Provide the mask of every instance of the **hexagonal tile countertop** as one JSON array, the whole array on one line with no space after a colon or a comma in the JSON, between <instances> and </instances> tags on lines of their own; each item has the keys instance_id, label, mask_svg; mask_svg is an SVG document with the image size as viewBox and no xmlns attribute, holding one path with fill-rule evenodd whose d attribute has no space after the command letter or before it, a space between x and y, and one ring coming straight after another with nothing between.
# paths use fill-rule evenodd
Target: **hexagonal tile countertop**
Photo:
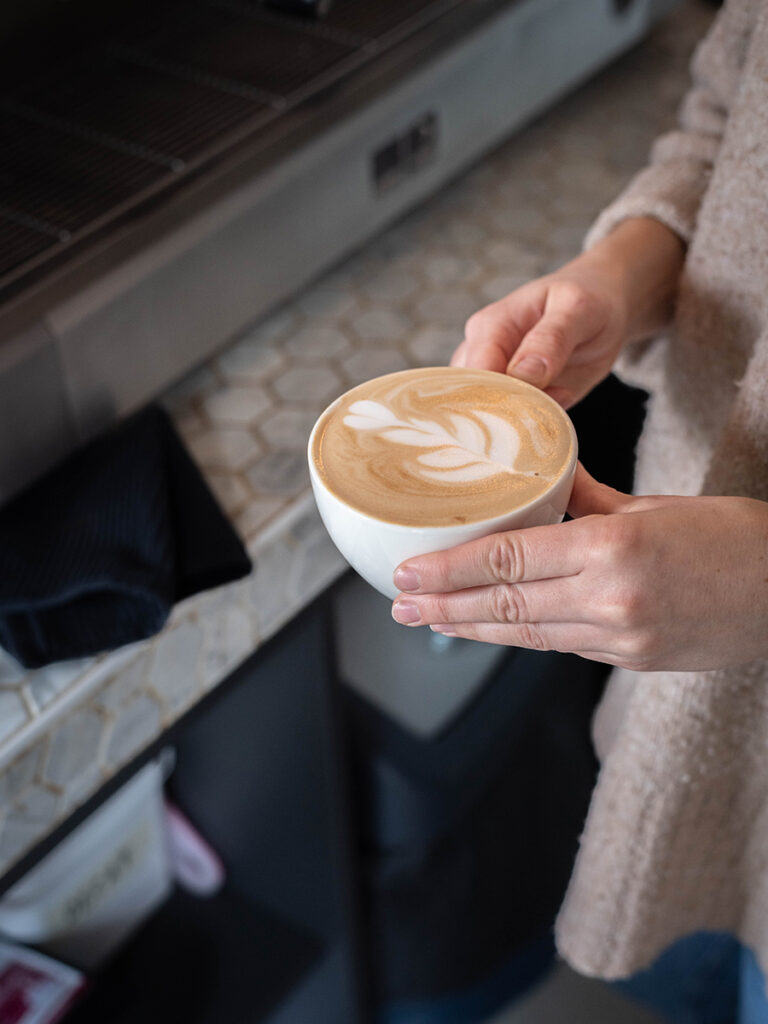
<instances>
[{"instance_id":1,"label":"hexagonal tile countertop","mask_svg":"<svg viewBox=\"0 0 768 1024\"><path fill-rule=\"evenodd\" d=\"M264 321L254 326L165 396L166 405L219 500L246 541L256 566L249 578L187 600L176 607L165 629L151 640L96 658L25 672L0 651L0 875L187 710L342 572L344 565L320 525L308 488L305 447L309 430L322 408L342 391L370 377L411 366L444 364L461 338L465 319L475 310L575 255L590 221L642 163L657 131L670 125L685 83L688 56L709 17L692 2L652 35L648 41L515 137L433 198Z\"/></svg>"}]
</instances>

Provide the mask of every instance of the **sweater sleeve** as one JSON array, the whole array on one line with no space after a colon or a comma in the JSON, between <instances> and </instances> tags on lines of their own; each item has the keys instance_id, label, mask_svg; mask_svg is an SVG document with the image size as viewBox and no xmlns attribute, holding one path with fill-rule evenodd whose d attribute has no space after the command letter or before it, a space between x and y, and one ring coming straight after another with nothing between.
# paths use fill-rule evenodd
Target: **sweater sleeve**
<instances>
[{"instance_id":1,"label":"sweater sleeve","mask_svg":"<svg viewBox=\"0 0 768 1024\"><path fill-rule=\"evenodd\" d=\"M586 249L611 232L622 220L635 217L650 217L660 221L689 243L694 232L699 208L709 182L725 128L730 109L735 99L758 0L727 0L707 35L697 48L691 66L692 84L681 105L677 128L659 137L653 145L649 165L635 176L621 195L601 213L585 238Z\"/></svg>"}]
</instances>

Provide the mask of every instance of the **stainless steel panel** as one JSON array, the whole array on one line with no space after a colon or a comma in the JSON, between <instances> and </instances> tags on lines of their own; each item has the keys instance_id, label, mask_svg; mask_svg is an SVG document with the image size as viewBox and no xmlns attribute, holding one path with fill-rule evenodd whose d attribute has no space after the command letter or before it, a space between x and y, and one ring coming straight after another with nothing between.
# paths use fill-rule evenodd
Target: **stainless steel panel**
<instances>
[{"instance_id":1,"label":"stainless steel panel","mask_svg":"<svg viewBox=\"0 0 768 1024\"><path fill-rule=\"evenodd\" d=\"M0 351L0 504L64 456L77 442L75 426L65 391L62 373L55 344L45 331L39 327L4 345Z\"/></svg>"},{"instance_id":2,"label":"stainless steel panel","mask_svg":"<svg viewBox=\"0 0 768 1024\"><path fill-rule=\"evenodd\" d=\"M649 3L645 0L616 15L609 0L528 0L515 5L352 118L332 128L323 137L235 193L51 313L48 322L58 337L80 429L89 434L134 408L221 346L237 330L297 289L436 188L587 75L637 40L647 28ZM423 112L434 112L439 126L435 157L395 189L376 192L370 172L371 155L392 135L404 130Z\"/></svg>"}]
</instances>

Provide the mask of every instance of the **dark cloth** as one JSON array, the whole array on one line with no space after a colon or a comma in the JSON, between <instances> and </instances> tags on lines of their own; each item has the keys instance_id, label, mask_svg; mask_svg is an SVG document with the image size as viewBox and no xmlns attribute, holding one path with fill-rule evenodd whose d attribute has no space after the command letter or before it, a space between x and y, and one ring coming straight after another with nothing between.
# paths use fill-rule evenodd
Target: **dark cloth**
<instances>
[{"instance_id":1,"label":"dark cloth","mask_svg":"<svg viewBox=\"0 0 768 1024\"><path fill-rule=\"evenodd\" d=\"M152 636L162 628L174 603L194 593L240 578L250 571L250 561L242 543L215 500L164 411L151 406L81 449L0 510L0 644L26 667L38 667L54 661L92 655Z\"/></svg>"}]
</instances>

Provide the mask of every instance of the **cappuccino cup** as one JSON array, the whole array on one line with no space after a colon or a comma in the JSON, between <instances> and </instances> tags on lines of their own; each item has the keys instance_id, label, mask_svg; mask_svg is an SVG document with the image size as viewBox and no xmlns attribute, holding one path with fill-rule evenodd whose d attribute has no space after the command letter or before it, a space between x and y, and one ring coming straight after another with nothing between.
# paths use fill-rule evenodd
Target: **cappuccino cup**
<instances>
[{"instance_id":1,"label":"cappuccino cup","mask_svg":"<svg viewBox=\"0 0 768 1024\"><path fill-rule=\"evenodd\" d=\"M569 500L577 463L577 439L570 418L553 399L529 384L497 372L450 367L434 367L400 371L367 381L339 397L320 415L309 437L308 454L312 490L324 525L341 554L366 581L390 599L398 595L392 576L398 564L411 557L452 547L496 532L561 522Z\"/></svg>"}]
</instances>

